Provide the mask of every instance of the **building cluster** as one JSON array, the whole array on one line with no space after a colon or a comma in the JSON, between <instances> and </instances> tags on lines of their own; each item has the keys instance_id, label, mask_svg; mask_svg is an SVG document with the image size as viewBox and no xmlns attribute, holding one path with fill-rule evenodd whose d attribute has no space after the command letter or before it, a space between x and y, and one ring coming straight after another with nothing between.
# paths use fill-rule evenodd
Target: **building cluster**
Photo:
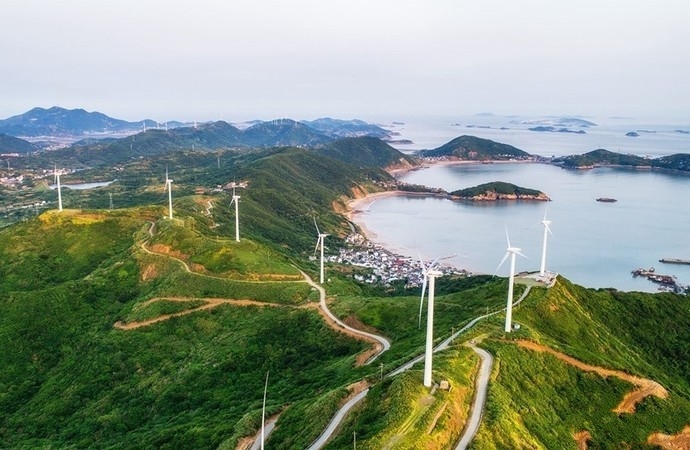
<instances>
[{"instance_id":1,"label":"building cluster","mask_svg":"<svg viewBox=\"0 0 690 450\"><path fill-rule=\"evenodd\" d=\"M347 248L340 249L339 254L326 256L323 258L328 262L340 264L347 264L368 269L365 273L354 273L354 280L365 283L389 285L394 282L404 281L406 287L422 286L423 278L422 268L419 260L394 254L380 246L367 240L360 234L353 233L346 238ZM467 275L467 271L444 265L435 267L445 275Z\"/></svg>"}]
</instances>

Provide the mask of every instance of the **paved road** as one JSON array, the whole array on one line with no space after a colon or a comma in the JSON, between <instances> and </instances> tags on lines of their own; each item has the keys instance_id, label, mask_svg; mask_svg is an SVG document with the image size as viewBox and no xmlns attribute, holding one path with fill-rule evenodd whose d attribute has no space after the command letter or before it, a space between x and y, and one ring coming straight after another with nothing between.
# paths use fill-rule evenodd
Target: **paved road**
<instances>
[{"instance_id":1,"label":"paved road","mask_svg":"<svg viewBox=\"0 0 690 450\"><path fill-rule=\"evenodd\" d=\"M328 308L326 301L326 293L324 288L320 285L316 283L305 273L301 272L307 282L313 287L319 291L320 299L320 306L325 313L337 324L341 327L356 334L368 337L377 341L382 347L381 351L370 358L365 364L370 364L379 356L384 352L390 349L390 342L385 338L381 336L356 329L346 324L336 317Z\"/></svg>"},{"instance_id":2,"label":"paved road","mask_svg":"<svg viewBox=\"0 0 690 450\"><path fill-rule=\"evenodd\" d=\"M267 421L264 427L264 444L274 429L277 421L277 417L270 421ZM256 438L249 450L261 450L261 435L260 430Z\"/></svg>"},{"instance_id":3,"label":"paved road","mask_svg":"<svg viewBox=\"0 0 690 450\"><path fill-rule=\"evenodd\" d=\"M317 450L322 448L327 442L340 424L351 408L361 401L368 393L369 389L367 388L348 401L336 414L331 421L328 426L315 442L311 444L308 450Z\"/></svg>"},{"instance_id":4,"label":"paved road","mask_svg":"<svg viewBox=\"0 0 690 450\"><path fill-rule=\"evenodd\" d=\"M465 450L474 437L480 425L487 393L489 378L490 378L493 361L492 355L485 350L472 345L470 346L479 356L481 360L481 364L480 371L476 379L475 396L471 411L470 416L463 434L458 444L455 448L457 450Z\"/></svg>"},{"instance_id":5,"label":"paved road","mask_svg":"<svg viewBox=\"0 0 690 450\"><path fill-rule=\"evenodd\" d=\"M308 450L317 450L323 447L330 438L354 404L364 399L369 390L367 389L354 398L339 410L317 441L310 446ZM472 327L482 319L501 313L505 308L477 317L469 322L463 327L454 333L435 347L434 352L444 350L460 335ZM386 377L392 377L410 369L416 363L423 360L424 353L387 374ZM483 411L486 391L484 391L483 398L479 408L474 407L470 413L472 418L476 417L478 422L476 426L478 429ZM320 291L324 309L330 315L334 317L325 306L325 292L321 286L315 283L305 274L303 274L309 283ZM468 436L470 430L467 426L460 440L461 444L467 438L469 443L476 432L476 427L469 437ZM522 302L530 292L531 287L527 286L520 298L512 304L515 306ZM476 349L486 353L491 359L488 370L490 371L493 359L490 354L481 349ZM483 361L482 368L482 373L485 365ZM386 340L388 344L386 350L391 346ZM335 319L339 323L343 323Z\"/></svg>"}]
</instances>

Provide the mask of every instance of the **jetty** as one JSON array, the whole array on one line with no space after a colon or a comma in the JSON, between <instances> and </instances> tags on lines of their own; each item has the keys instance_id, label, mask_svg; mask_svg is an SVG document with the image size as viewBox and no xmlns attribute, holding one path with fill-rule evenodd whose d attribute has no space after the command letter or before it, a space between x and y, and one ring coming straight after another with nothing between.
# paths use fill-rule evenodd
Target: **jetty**
<instances>
[{"instance_id":1,"label":"jetty","mask_svg":"<svg viewBox=\"0 0 690 450\"><path fill-rule=\"evenodd\" d=\"M675 264L681 264L690 265L690 260L686 259L672 258L663 258L658 261L662 263Z\"/></svg>"},{"instance_id":2,"label":"jetty","mask_svg":"<svg viewBox=\"0 0 690 450\"><path fill-rule=\"evenodd\" d=\"M659 290L666 290L678 293L684 292L687 287L678 283L676 277L672 275L659 274L655 270L653 266L648 269L640 268L636 269L631 272L634 277L642 276L655 283L661 285Z\"/></svg>"}]
</instances>

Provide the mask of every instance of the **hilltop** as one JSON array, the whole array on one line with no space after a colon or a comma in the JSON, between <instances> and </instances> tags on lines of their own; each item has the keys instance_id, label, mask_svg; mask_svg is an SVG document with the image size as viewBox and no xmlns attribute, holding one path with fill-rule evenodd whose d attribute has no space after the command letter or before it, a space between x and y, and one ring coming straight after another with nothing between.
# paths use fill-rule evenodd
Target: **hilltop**
<instances>
[{"instance_id":1,"label":"hilltop","mask_svg":"<svg viewBox=\"0 0 690 450\"><path fill-rule=\"evenodd\" d=\"M25 140L21 139L2 133L0 133L0 153L5 153L9 154L16 153L23 155L29 152L34 151L37 149L33 144Z\"/></svg>"},{"instance_id":2,"label":"hilltop","mask_svg":"<svg viewBox=\"0 0 690 450\"><path fill-rule=\"evenodd\" d=\"M460 160L477 161L494 161L527 159L532 156L528 153L509 145L500 143L487 139L480 138L472 136L463 135L450 141L442 146L432 150L424 150L419 152L419 156L432 158L447 157Z\"/></svg>"},{"instance_id":3,"label":"hilltop","mask_svg":"<svg viewBox=\"0 0 690 450\"><path fill-rule=\"evenodd\" d=\"M477 186L454 191L450 193L451 198L455 198L463 200L478 201L515 200L526 200L549 201L549 197L543 192L518 186L510 183L495 181L496 182L485 183Z\"/></svg>"}]
</instances>

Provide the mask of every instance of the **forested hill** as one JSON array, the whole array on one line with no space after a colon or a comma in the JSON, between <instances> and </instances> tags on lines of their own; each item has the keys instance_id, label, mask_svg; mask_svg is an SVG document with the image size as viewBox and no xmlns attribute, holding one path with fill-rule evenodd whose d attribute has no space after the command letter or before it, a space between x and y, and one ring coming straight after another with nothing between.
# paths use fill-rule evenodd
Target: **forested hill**
<instances>
[{"instance_id":1,"label":"forested hill","mask_svg":"<svg viewBox=\"0 0 690 450\"><path fill-rule=\"evenodd\" d=\"M409 167L415 164L414 158L404 154L387 143L375 137L356 137L354 138L347 138L338 140L334 142L314 149L317 153L347 162L362 167L374 167L385 168L393 166Z\"/></svg>"},{"instance_id":2,"label":"forested hill","mask_svg":"<svg viewBox=\"0 0 690 450\"><path fill-rule=\"evenodd\" d=\"M377 138L369 137L345 138L341 144L333 138L319 133L301 123L288 120L277 122L262 122L242 130L222 121L189 127L166 130L151 129L128 137L101 141L81 141L69 147L52 152L41 157L62 160L64 165L99 166L119 163L133 158L148 157L183 150L211 151L221 149L244 149L289 146L318 149L320 153L358 165L383 167L401 160L412 162L409 158Z\"/></svg>"},{"instance_id":3,"label":"forested hill","mask_svg":"<svg viewBox=\"0 0 690 450\"><path fill-rule=\"evenodd\" d=\"M0 153L18 153L23 156L28 152L36 150L36 147L28 141L11 136L6 134L0 133Z\"/></svg>"},{"instance_id":4,"label":"forested hill","mask_svg":"<svg viewBox=\"0 0 690 450\"><path fill-rule=\"evenodd\" d=\"M479 138L474 136L463 135L450 141L442 146L435 149L422 151L418 154L423 157L449 157L461 160L478 161L527 159L531 157L530 154L513 146L496 142L488 139Z\"/></svg>"},{"instance_id":5,"label":"forested hill","mask_svg":"<svg viewBox=\"0 0 690 450\"><path fill-rule=\"evenodd\" d=\"M468 200L479 201L512 200L531 200L548 201L549 197L544 193L538 190L521 187L511 183L496 181L495 182L485 183L477 186L454 191L450 193L451 197Z\"/></svg>"},{"instance_id":6,"label":"forested hill","mask_svg":"<svg viewBox=\"0 0 690 450\"><path fill-rule=\"evenodd\" d=\"M552 161L566 168L591 168L599 166L604 166L643 167L690 172L690 154L676 154L655 158L651 158L628 154L624 154L613 152L603 149L599 149L580 155L573 155L557 158Z\"/></svg>"}]
</instances>

